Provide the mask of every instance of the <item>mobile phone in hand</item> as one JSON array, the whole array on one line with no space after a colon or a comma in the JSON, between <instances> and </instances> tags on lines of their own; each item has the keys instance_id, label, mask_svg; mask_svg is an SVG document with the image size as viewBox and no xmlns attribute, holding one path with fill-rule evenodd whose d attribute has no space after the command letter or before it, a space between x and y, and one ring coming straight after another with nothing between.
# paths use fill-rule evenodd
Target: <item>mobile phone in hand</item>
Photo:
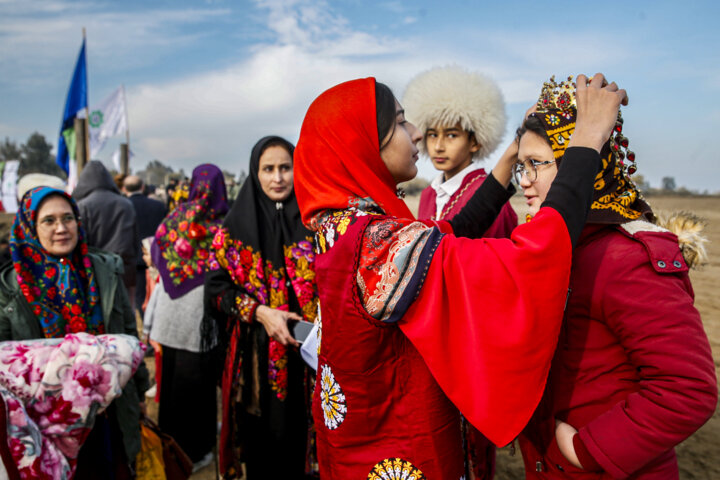
<instances>
[{"instance_id":1,"label":"mobile phone in hand","mask_svg":"<svg viewBox=\"0 0 720 480\"><path fill-rule=\"evenodd\" d=\"M292 336L300 343L303 343L309 334L312 329L314 325L314 323L301 320L299 321L289 322L289 325Z\"/></svg>"}]
</instances>

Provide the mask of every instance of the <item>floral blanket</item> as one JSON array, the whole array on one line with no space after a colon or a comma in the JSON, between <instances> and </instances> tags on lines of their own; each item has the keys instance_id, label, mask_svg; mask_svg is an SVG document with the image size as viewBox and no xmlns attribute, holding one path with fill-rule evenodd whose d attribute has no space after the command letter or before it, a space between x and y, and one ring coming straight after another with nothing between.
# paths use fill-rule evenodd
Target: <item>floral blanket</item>
<instances>
[{"instance_id":1,"label":"floral blanket","mask_svg":"<svg viewBox=\"0 0 720 480\"><path fill-rule=\"evenodd\" d=\"M0 396L4 400L6 415L6 431L2 432L21 478L46 479L69 479L73 476L79 451L93 426L96 415L104 411L113 400L121 395L123 388L142 362L145 347L137 338L126 335L106 335L96 336L85 333L68 334L62 339L47 339L0 342Z\"/></svg>"}]
</instances>

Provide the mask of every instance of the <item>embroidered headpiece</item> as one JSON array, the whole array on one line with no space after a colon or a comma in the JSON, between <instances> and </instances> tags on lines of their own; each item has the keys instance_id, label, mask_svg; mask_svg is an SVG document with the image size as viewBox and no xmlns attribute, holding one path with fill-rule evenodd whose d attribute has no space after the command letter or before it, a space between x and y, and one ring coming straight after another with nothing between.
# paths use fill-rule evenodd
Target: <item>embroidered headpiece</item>
<instances>
[{"instance_id":1,"label":"embroidered headpiece","mask_svg":"<svg viewBox=\"0 0 720 480\"><path fill-rule=\"evenodd\" d=\"M643 215L652 216L651 209L643 199L630 176L636 173L635 154L628 149L629 141L623 134L623 118L619 110L614 131L601 150L602 169L597 175L595 183L595 192L588 221L599 223L620 223L624 221L636 219ZM554 158L559 161L563 156L574 130L577 117L576 86L571 75L564 81L557 83L553 75L549 81L544 83L537 105L537 111L531 114L542 123L552 147Z\"/></svg>"}]
</instances>

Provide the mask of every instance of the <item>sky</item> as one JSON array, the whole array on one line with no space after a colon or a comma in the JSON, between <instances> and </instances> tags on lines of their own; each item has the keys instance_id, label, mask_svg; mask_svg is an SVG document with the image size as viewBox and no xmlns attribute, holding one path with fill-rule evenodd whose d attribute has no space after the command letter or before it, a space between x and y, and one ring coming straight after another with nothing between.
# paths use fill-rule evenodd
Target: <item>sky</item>
<instances>
[{"instance_id":1,"label":"sky","mask_svg":"<svg viewBox=\"0 0 720 480\"><path fill-rule=\"evenodd\" d=\"M436 66L456 65L491 76L500 85L506 104L508 123L504 141L485 163L492 167L519 124L524 111L537 100L542 84L554 73L559 79L571 74L602 72L628 91L630 104L623 109L624 131L637 158L638 172L655 188L665 176L675 177L676 185L699 191L720 192L720 28L720 2L710 0L595 2L480 1L314 0L123 0L0 0L0 137L23 143L36 130L56 146L67 91L82 40L82 28L86 27L89 95L90 106L99 103L122 83L127 93L133 171L142 170L153 158L189 173L195 165L210 162L236 174L247 169L251 147L263 135L278 134L296 143L305 111L315 97L336 83L370 75L389 85L400 99L412 76ZM110 140L98 156L107 166L122 137ZM419 175L429 180L436 174L428 158L419 160Z\"/></svg>"}]
</instances>

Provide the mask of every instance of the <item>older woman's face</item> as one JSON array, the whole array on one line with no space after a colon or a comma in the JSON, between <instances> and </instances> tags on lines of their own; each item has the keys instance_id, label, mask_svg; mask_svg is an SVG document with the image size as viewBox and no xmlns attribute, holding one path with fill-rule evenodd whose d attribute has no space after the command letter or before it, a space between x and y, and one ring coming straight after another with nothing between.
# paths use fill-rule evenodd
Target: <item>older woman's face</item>
<instances>
[{"instance_id":1,"label":"older woman's face","mask_svg":"<svg viewBox=\"0 0 720 480\"><path fill-rule=\"evenodd\" d=\"M36 223L36 232L39 240L43 248L50 254L57 257L64 257L70 255L77 245L78 239L78 227L77 220L70 204L65 198L54 195L44 200L39 207Z\"/></svg>"},{"instance_id":2,"label":"older woman's face","mask_svg":"<svg viewBox=\"0 0 720 480\"><path fill-rule=\"evenodd\" d=\"M291 156L286 149L281 146L270 146L260 155L259 164L258 180L264 193L274 202L282 202L290 196L293 188L293 165Z\"/></svg>"}]
</instances>

